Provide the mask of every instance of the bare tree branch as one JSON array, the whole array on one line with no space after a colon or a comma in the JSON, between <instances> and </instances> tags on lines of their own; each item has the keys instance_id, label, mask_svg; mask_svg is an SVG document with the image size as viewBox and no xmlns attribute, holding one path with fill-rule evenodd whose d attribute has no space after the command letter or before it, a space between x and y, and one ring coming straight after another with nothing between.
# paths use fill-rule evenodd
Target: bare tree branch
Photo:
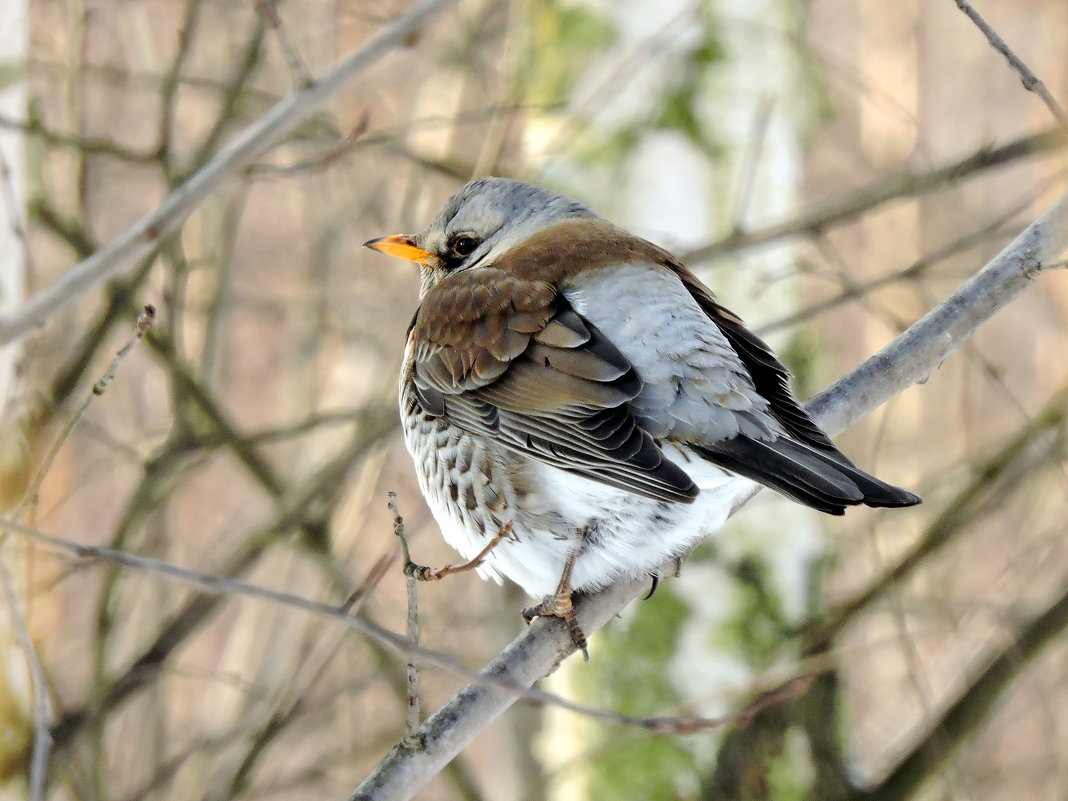
<instances>
[{"instance_id":1,"label":"bare tree branch","mask_svg":"<svg viewBox=\"0 0 1068 801\"><path fill-rule=\"evenodd\" d=\"M957 6L977 27L984 35L995 50L1004 56L1014 70L1018 73L1025 88L1039 96L1062 126L1068 129L1068 114L1052 95L1045 85L974 8L967 0L954 0Z\"/></svg>"},{"instance_id":2,"label":"bare tree branch","mask_svg":"<svg viewBox=\"0 0 1068 801\"><path fill-rule=\"evenodd\" d=\"M975 467L973 479L949 501L915 544L870 585L811 624L806 652L817 652L827 649L842 630L877 599L909 578L932 555L946 547L971 523L1004 502L1004 498L1020 483L1026 481L1038 467L1058 457L1060 445L1055 442L1044 448L1034 447L1049 431L1063 425L1068 414L1068 385L1055 393L1043 409L993 455Z\"/></svg>"},{"instance_id":3,"label":"bare tree branch","mask_svg":"<svg viewBox=\"0 0 1068 801\"><path fill-rule=\"evenodd\" d=\"M946 356L962 344L983 323L1008 304L1047 268L1057 266L1057 260L1068 246L1068 194L1065 194L991 261L944 301L907 329L904 333L841 380L814 398L807 407L823 427L833 433L841 431L901 391L926 378Z\"/></svg>"},{"instance_id":4,"label":"bare tree branch","mask_svg":"<svg viewBox=\"0 0 1068 801\"><path fill-rule=\"evenodd\" d=\"M161 238L178 229L187 217L213 190L251 164L267 149L283 139L361 73L426 24L455 0L425 0L416 9L392 23L330 72L282 100L170 194L156 211L141 220L109 244L72 268L13 312L0 316L0 345L7 344L46 320L60 308L123 268L153 252Z\"/></svg>"},{"instance_id":5,"label":"bare tree branch","mask_svg":"<svg viewBox=\"0 0 1068 801\"><path fill-rule=\"evenodd\" d=\"M880 352L812 400L807 408L829 433L836 433L933 371L948 354L961 345L972 331L1011 301L1068 247L1068 192L969 281ZM429 718L420 731L423 747L412 750L399 743L350 797L348 801L395 801L412 797L494 719L513 704L516 694L480 683L466 687ZM483 670L482 676L525 688L554 671L562 659L574 650L565 628L554 621L538 620ZM644 582L620 582L576 604L581 628L588 633L600 628L645 589Z\"/></svg>"},{"instance_id":6,"label":"bare tree branch","mask_svg":"<svg viewBox=\"0 0 1068 801\"><path fill-rule=\"evenodd\" d=\"M891 200L922 194L987 169L1007 164L1024 157L1061 149L1068 145L1068 138L1062 130L1054 129L1022 138L997 148L985 147L956 162L924 172L904 173L838 197L797 218L750 231L736 230L717 241L682 254L681 258L688 263L707 261L723 255L797 236L816 234L830 226L855 217Z\"/></svg>"},{"instance_id":7,"label":"bare tree branch","mask_svg":"<svg viewBox=\"0 0 1068 801\"><path fill-rule=\"evenodd\" d=\"M1068 628L1068 593L1064 593L1044 610L1021 627L1012 642L982 668L958 695L956 699L879 785L871 789L858 791L851 797L857 801L904 801L912 796L952 755L968 736L988 719L1002 693L1011 683L1054 639Z\"/></svg>"}]
</instances>

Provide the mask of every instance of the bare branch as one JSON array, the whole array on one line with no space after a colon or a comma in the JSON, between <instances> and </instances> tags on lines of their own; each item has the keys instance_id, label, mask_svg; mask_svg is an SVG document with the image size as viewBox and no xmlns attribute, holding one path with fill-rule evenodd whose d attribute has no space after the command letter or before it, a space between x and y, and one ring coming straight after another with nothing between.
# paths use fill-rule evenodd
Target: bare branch
<instances>
[{"instance_id":1,"label":"bare branch","mask_svg":"<svg viewBox=\"0 0 1068 801\"><path fill-rule=\"evenodd\" d=\"M692 716L630 716L578 703L546 691L531 688L532 680L524 686L511 682L510 677L468 668L445 654L423 648L413 641L349 611L350 602L336 606L254 584L184 568L170 563L102 546L88 545L53 535L0 516L0 529L78 556L164 576L195 586L205 594L250 597L298 610L338 622L366 636L372 641L420 658L430 664L473 682L475 686L490 689L511 698L509 704L520 699L543 705L557 706L601 721L640 728L658 733L690 733L721 727L733 722L742 721L771 705L787 700L804 691L814 675L827 669L826 665L814 664L813 668L761 693L756 700L732 714L715 718ZM69 714L52 730L58 745L65 745L70 739L70 727L72 718ZM408 749L426 737L424 725L412 739L406 738L401 747ZM559 647L565 653L573 647L569 636L564 634ZM551 627L555 621L544 620L541 626L536 620L528 631ZM607 618L599 621L599 626L607 622Z\"/></svg>"},{"instance_id":2,"label":"bare branch","mask_svg":"<svg viewBox=\"0 0 1068 801\"><path fill-rule=\"evenodd\" d=\"M136 151L125 147L109 138L63 134L46 128L39 117L33 116L24 121L0 114L0 128L21 131L31 136L36 136L49 145L67 148L81 152L87 155L107 155L119 160L142 164L154 163L156 153Z\"/></svg>"},{"instance_id":3,"label":"bare branch","mask_svg":"<svg viewBox=\"0 0 1068 801\"><path fill-rule=\"evenodd\" d=\"M1054 442L1049 448L1036 449L1035 445L1049 431L1063 425L1068 413L1068 386L1062 386L1038 414L1004 444L994 455L976 466L972 480L949 501L915 544L868 587L815 621L808 636L807 653L827 649L841 630L878 599L907 579L934 554L945 548L973 521L1004 502L1004 498L1019 484L1027 480L1039 466L1058 459L1060 445Z\"/></svg>"},{"instance_id":4,"label":"bare branch","mask_svg":"<svg viewBox=\"0 0 1068 801\"><path fill-rule=\"evenodd\" d=\"M107 369L75 411L44 459L35 476L28 486L20 503L15 511L14 518L19 521L28 508L35 503L37 494L56 457L94 400L105 392L113 380L120 364L136 343L142 339L151 327L156 313L153 305L145 305L136 321L133 334L114 356Z\"/></svg>"},{"instance_id":5,"label":"bare branch","mask_svg":"<svg viewBox=\"0 0 1068 801\"><path fill-rule=\"evenodd\" d=\"M859 791L851 797L857 801L904 801L914 796L917 790L943 765L971 734L988 719L1002 693L1021 672L1056 638L1068 627L1068 593L1064 593L1044 610L1021 627L1012 642L982 668L946 709L944 713L877 787Z\"/></svg>"},{"instance_id":6,"label":"bare branch","mask_svg":"<svg viewBox=\"0 0 1068 801\"><path fill-rule=\"evenodd\" d=\"M1067 192L990 262L950 296L909 328L889 345L811 401L807 407L823 427L832 433L841 431L899 392L924 379L983 323L1007 305L1037 277L1057 261L1068 245L1068 196Z\"/></svg>"},{"instance_id":7,"label":"bare branch","mask_svg":"<svg viewBox=\"0 0 1068 801\"><path fill-rule=\"evenodd\" d=\"M858 216L890 200L922 194L987 169L1007 164L1024 157L1059 150L1068 145L1068 138L1062 130L1055 129L1019 139L996 149L985 147L959 161L924 172L904 173L838 197L797 218L750 231L736 230L717 241L682 254L682 260L689 263L707 261L721 256L776 241L803 235L815 235L830 226Z\"/></svg>"},{"instance_id":8,"label":"bare branch","mask_svg":"<svg viewBox=\"0 0 1068 801\"><path fill-rule=\"evenodd\" d=\"M414 652L409 654L407 666L407 711L405 721L405 744L410 747L419 747L418 730L422 720L419 663ZM409 571L405 570L408 609L407 620L407 635L413 644L418 645L419 640L417 578ZM397 493L389 492L389 508L393 516L395 536L399 538L406 567L411 562L409 548L405 532L404 522L397 505Z\"/></svg>"},{"instance_id":9,"label":"bare branch","mask_svg":"<svg viewBox=\"0 0 1068 801\"><path fill-rule=\"evenodd\" d=\"M45 797L48 763L53 741L50 729L53 722L53 711L45 674L27 625L25 615L14 588L14 579L0 551L0 586L9 614L15 638L23 652L32 682L32 692L34 704L34 738L30 762L30 798L34 801L43 801Z\"/></svg>"},{"instance_id":10,"label":"bare branch","mask_svg":"<svg viewBox=\"0 0 1068 801\"><path fill-rule=\"evenodd\" d=\"M1068 114L1052 95L1046 86L1014 52L1002 38L983 18L967 0L954 0L957 6L976 26L984 35L993 48L1004 56L1014 70L1018 73L1025 88L1039 96L1062 126L1068 129Z\"/></svg>"},{"instance_id":11,"label":"bare branch","mask_svg":"<svg viewBox=\"0 0 1068 801\"><path fill-rule=\"evenodd\" d=\"M320 172L337 161L350 151L366 131L370 120L369 112L365 110L356 124L344 137L323 152L309 159L290 165L255 164L249 167L248 174L255 177L269 177L273 178L291 176L295 174Z\"/></svg>"},{"instance_id":12,"label":"bare branch","mask_svg":"<svg viewBox=\"0 0 1068 801\"><path fill-rule=\"evenodd\" d=\"M816 397L807 407L819 424L833 435L928 374L979 325L1010 302L1068 247L1068 194L1064 195L1044 214L954 294L903 333L893 343ZM482 684L470 684L431 716L421 729L424 747L412 751L398 744L351 796L349 801L393 801L410 798L494 719L514 703L516 695ZM530 630L516 639L481 673L483 677L527 687L554 671L560 661L574 649L563 626L537 620ZM595 632L645 589L644 581L620 582L577 603L578 621L585 632Z\"/></svg>"},{"instance_id":13,"label":"bare branch","mask_svg":"<svg viewBox=\"0 0 1068 801\"><path fill-rule=\"evenodd\" d=\"M178 229L193 210L216 188L252 163L260 154L292 132L321 106L365 70L399 45L456 0L425 0L416 9L392 23L330 72L282 100L170 194L156 211L145 217L108 245L67 271L48 287L40 291L14 312L0 316L0 345L7 344L46 320L58 310L113 274L154 251L160 239Z\"/></svg>"},{"instance_id":14,"label":"bare branch","mask_svg":"<svg viewBox=\"0 0 1068 801\"><path fill-rule=\"evenodd\" d=\"M309 69L289 36L276 6L273 0L253 0L253 5L257 14L261 16L275 32L290 70L295 87L310 85L314 80Z\"/></svg>"}]
</instances>

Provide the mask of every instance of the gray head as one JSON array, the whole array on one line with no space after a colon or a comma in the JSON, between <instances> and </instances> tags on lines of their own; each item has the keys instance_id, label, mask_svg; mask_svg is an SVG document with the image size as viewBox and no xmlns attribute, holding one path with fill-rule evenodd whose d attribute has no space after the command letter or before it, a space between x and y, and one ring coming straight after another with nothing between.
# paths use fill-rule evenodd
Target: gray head
<instances>
[{"instance_id":1,"label":"gray head","mask_svg":"<svg viewBox=\"0 0 1068 801\"><path fill-rule=\"evenodd\" d=\"M590 209L578 201L550 190L512 179L487 177L468 183L445 203L425 232L414 235L401 235L371 240L365 246L420 264L422 276L422 294L450 274L493 262L503 254L535 233L555 223L570 219L598 217Z\"/></svg>"}]
</instances>

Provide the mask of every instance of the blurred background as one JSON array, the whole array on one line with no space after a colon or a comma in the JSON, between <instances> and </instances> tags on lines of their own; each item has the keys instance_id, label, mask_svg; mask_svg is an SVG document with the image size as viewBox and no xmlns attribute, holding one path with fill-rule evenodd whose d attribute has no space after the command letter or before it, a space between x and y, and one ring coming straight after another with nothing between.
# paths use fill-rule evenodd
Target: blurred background
<instances>
[{"instance_id":1,"label":"blurred background","mask_svg":"<svg viewBox=\"0 0 1068 801\"><path fill-rule=\"evenodd\" d=\"M806 398L875 352L989 260L1063 191L1068 160L1052 114L950 0L462 0L360 77L285 142L211 196L152 256L64 310L16 347L3 349L0 497L11 516L63 429L131 334L141 305L158 309L154 332L132 349L56 457L23 521L48 532L338 604L362 587L357 613L403 633L407 602L385 493L396 491L417 562L455 562L423 504L395 420L396 374L418 287L415 269L359 248L372 236L421 230L440 204L470 177L494 173L542 183L580 198L608 218L682 255L721 300L773 343ZM932 374L837 439L858 465L925 496L923 507L825 518L763 492L648 599L592 637L590 664L571 659L546 686L589 704L632 715L726 714L791 675L814 675L808 687L737 726L688 736L659 736L521 703L494 724L417 797L429 799L1065 799L1068 789L1068 648L1064 644L1068 501L1068 272L1042 278ZM76 558L10 535L2 544L46 677L55 717L49 799L343 799L404 733L404 658L330 621L253 599L201 594L160 576ZM0 94L4 202L3 305L9 309L124 231L309 74L318 76L410 7L407 2L226 0L4 0ZM465 574L420 588L423 643L477 669L522 630L523 594ZM1062 102L1068 102L1068 5L1061 0L983 0L977 8ZM0 798L24 798L34 722L25 664L7 603L0 624ZM464 684L454 674L427 668L422 677L428 713Z\"/></svg>"}]
</instances>

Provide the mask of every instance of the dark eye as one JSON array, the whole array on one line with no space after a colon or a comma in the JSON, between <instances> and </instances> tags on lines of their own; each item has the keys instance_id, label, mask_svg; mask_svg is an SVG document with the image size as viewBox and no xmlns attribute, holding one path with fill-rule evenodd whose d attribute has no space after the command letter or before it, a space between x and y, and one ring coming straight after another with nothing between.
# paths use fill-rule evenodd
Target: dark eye
<instances>
[{"instance_id":1,"label":"dark eye","mask_svg":"<svg viewBox=\"0 0 1068 801\"><path fill-rule=\"evenodd\" d=\"M473 252L479 246L480 242L471 236L460 235L453 239L450 245L451 250L458 256L465 257Z\"/></svg>"}]
</instances>

